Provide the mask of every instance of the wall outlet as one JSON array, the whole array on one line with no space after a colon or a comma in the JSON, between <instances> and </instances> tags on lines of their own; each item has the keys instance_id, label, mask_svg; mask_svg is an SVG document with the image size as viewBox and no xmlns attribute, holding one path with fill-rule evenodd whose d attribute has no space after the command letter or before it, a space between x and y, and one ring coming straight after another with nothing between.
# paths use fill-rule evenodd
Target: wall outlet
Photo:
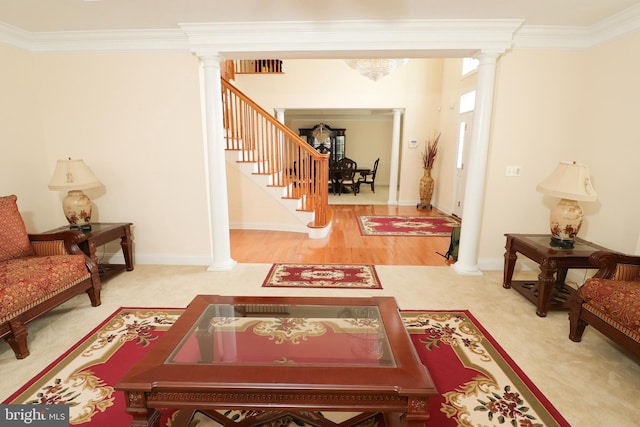
<instances>
[{"instance_id":1,"label":"wall outlet","mask_svg":"<svg viewBox=\"0 0 640 427\"><path fill-rule=\"evenodd\" d=\"M506 171L506 176L520 176L521 174L521 167L519 166L507 166Z\"/></svg>"}]
</instances>

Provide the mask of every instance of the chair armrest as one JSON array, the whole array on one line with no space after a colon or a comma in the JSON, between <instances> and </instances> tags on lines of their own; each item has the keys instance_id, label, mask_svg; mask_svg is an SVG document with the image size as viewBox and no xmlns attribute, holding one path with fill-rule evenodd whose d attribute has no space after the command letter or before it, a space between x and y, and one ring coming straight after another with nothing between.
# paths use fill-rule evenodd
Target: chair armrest
<instances>
[{"instance_id":1,"label":"chair armrest","mask_svg":"<svg viewBox=\"0 0 640 427\"><path fill-rule=\"evenodd\" d=\"M84 255L84 252L79 248L78 244L86 240L87 238L85 234L78 230L65 230L60 232L40 234L29 234L29 240L34 244L49 242L62 241L66 254Z\"/></svg>"},{"instance_id":2,"label":"chair armrest","mask_svg":"<svg viewBox=\"0 0 640 427\"><path fill-rule=\"evenodd\" d=\"M613 252L597 251L590 256L589 261L592 265L599 268L599 269L593 277L608 279L614 279L618 270L618 265L623 264L623 265L640 266L640 256L631 256Z\"/></svg>"},{"instance_id":3,"label":"chair armrest","mask_svg":"<svg viewBox=\"0 0 640 427\"><path fill-rule=\"evenodd\" d=\"M79 243L86 241L87 237L84 233L78 230L65 230L60 232L40 234L29 234L29 238L38 256L53 255L83 255L86 267L91 274L93 278L94 283L99 283L99 269L97 263L93 260L79 247Z\"/></svg>"}]
</instances>

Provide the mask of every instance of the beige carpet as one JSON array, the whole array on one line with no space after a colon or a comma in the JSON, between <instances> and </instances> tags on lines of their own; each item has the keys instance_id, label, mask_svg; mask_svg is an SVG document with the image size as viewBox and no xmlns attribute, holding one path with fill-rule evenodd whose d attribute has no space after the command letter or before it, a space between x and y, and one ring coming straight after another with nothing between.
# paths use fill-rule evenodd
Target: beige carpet
<instances>
[{"instance_id":1,"label":"beige carpet","mask_svg":"<svg viewBox=\"0 0 640 427\"><path fill-rule=\"evenodd\" d=\"M354 196L352 193L340 194L341 195L330 193L328 203L331 205L350 205L354 204L359 205L380 205L378 204L387 205L389 198L389 186L376 185L376 192L372 193L370 185L362 185L360 192Z\"/></svg>"},{"instance_id":2,"label":"beige carpet","mask_svg":"<svg viewBox=\"0 0 640 427\"><path fill-rule=\"evenodd\" d=\"M183 307L197 294L248 295L292 295L331 296L337 293L346 296L393 295L402 309L468 309L501 345L573 426L603 426L630 427L638 425L637 397L640 393L640 363L621 351L595 330L588 328L582 343L573 343L568 338L567 312L551 312L547 318L536 317L534 306L513 290L506 290L501 287L502 271L487 272L482 276L459 276L449 267L375 266L384 290L262 288L262 283L272 264L239 264L230 272L207 272L205 267L137 265L135 271L124 273L105 283L102 296L103 306L92 308L87 297L79 296L31 324L29 328L29 341L31 356L24 360L16 360L6 342L0 343L0 372L4 373L0 387L0 399L4 399L118 308L122 306L159 307Z\"/></svg>"}]
</instances>

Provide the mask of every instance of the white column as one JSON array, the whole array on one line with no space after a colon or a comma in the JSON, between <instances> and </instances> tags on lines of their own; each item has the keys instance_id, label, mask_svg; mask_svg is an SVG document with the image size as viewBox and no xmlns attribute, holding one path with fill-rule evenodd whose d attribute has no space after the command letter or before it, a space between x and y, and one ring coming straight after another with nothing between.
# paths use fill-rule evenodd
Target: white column
<instances>
[{"instance_id":1,"label":"white column","mask_svg":"<svg viewBox=\"0 0 640 427\"><path fill-rule=\"evenodd\" d=\"M492 113L496 66L496 62L499 55L495 53L484 53L478 54L479 64L477 78L477 86L470 155L465 191L458 259L452 267L458 274L478 275L482 274L478 266L478 255L485 186L485 181Z\"/></svg>"},{"instance_id":2,"label":"white column","mask_svg":"<svg viewBox=\"0 0 640 427\"><path fill-rule=\"evenodd\" d=\"M285 109L281 108L276 108L275 110L276 114L276 118L280 123L284 124L285 122Z\"/></svg>"},{"instance_id":3,"label":"white column","mask_svg":"<svg viewBox=\"0 0 640 427\"><path fill-rule=\"evenodd\" d=\"M210 224L210 239L212 251L212 259L208 271L224 271L231 270L237 262L231 258L229 223L229 216L226 171L222 97L220 64L222 60L218 55L208 55L201 58L203 64L205 105L206 137L205 143L207 156Z\"/></svg>"},{"instance_id":4,"label":"white column","mask_svg":"<svg viewBox=\"0 0 640 427\"><path fill-rule=\"evenodd\" d=\"M391 155L390 164L390 173L389 186L388 205L397 205L397 197L399 160L400 144L400 135L401 117L404 110L402 109L393 109L393 122Z\"/></svg>"}]
</instances>

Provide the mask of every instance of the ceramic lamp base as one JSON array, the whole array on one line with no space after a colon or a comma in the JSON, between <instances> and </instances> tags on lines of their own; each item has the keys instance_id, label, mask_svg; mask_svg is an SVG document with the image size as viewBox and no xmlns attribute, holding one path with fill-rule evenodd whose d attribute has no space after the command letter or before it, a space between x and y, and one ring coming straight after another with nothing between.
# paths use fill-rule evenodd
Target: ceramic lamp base
<instances>
[{"instance_id":1,"label":"ceramic lamp base","mask_svg":"<svg viewBox=\"0 0 640 427\"><path fill-rule=\"evenodd\" d=\"M557 205L551 210L550 223L550 229L552 236L550 246L565 248L573 248L574 244L574 240L578 233L581 227L583 219L583 210L575 200L561 199Z\"/></svg>"},{"instance_id":2,"label":"ceramic lamp base","mask_svg":"<svg viewBox=\"0 0 640 427\"><path fill-rule=\"evenodd\" d=\"M90 220L91 222L92 205L91 200L80 190L71 190L63 200L63 210L71 228L82 229L84 230L91 229Z\"/></svg>"}]
</instances>

